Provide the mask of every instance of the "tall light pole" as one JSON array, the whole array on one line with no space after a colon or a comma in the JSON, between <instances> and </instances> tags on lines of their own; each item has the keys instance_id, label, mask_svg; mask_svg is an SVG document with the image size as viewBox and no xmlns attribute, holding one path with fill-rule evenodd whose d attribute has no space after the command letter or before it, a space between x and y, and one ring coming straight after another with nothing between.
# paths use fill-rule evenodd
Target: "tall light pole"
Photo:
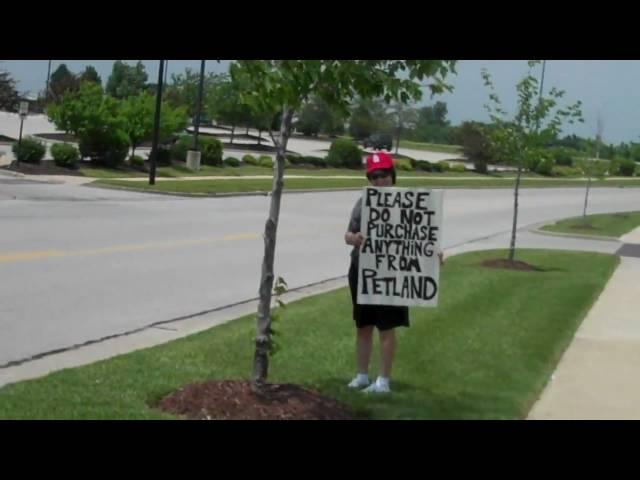
<instances>
[{"instance_id":1,"label":"tall light pole","mask_svg":"<svg viewBox=\"0 0 640 480\"><path fill-rule=\"evenodd\" d=\"M165 64L164 81L165 86L167 84L168 68L169 62L168 60L164 60Z\"/></svg>"},{"instance_id":2,"label":"tall light pole","mask_svg":"<svg viewBox=\"0 0 640 480\"><path fill-rule=\"evenodd\" d=\"M52 60L49 60L48 63L48 70L46 83L45 92L45 102L48 101L49 97L49 87L51 70Z\"/></svg>"},{"instance_id":3,"label":"tall light pole","mask_svg":"<svg viewBox=\"0 0 640 480\"><path fill-rule=\"evenodd\" d=\"M544 81L546 64L546 60L543 60L542 64L542 68L540 84L538 100L538 107L540 107L542 101L542 97ZM538 114L538 116L536 125L536 129L539 130L540 124L540 119Z\"/></svg>"},{"instance_id":4,"label":"tall light pole","mask_svg":"<svg viewBox=\"0 0 640 480\"><path fill-rule=\"evenodd\" d=\"M187 153L186 163L188 168L194 170L199 170L200 168L201 154L198 148L199 128L201 115L203 91L205 66L205 60L201 60L201 65L197 100L196 111L196 115L194 123L194 140L191 148Z\"/></svg>"},{"instance_id":5,"label":"tall light pole","mask_svg":"<svg viewBox=\"0 0 640 480\"><path fill-rule=\"evenodd\" d=\"M150 157L150 165L149 184L154 186L155 182L158 148L160 119L162 96L164 64L164 60L160 60L158 76L158 80L156 96L156 100L154 124L152 146Z\"/></svg>"},{"instance_id":6,"label":"tall light pole","mask_svg":"<svg viewBox=\"0 0 640 480\"><path fill-rule=\"evenodd\" d=\"M193 150L198 151L198 141L199 129L201 114L202 105L203 89L204 82L205 64L206 60L201 60L201 65L199 83L197 102L196 111L196 115L194 133L194 137Z\"/></svg>"}]
</instances>

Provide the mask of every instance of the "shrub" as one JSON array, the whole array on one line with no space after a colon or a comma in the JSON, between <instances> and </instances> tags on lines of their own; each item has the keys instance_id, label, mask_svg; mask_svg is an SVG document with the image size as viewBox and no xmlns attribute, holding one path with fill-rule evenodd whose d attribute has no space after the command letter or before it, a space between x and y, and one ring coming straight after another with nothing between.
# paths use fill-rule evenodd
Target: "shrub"
<instances>
[{"instance_id":1,"label":"shrub","mask_svg":"<svg viewBox=\"0 0 640 480\"><path fill-rule=\"evenodd\" d=\"M287 154L286 159L293 165L301 165L305 164L304 157L303 156Z\"/></svg>"},{"instance_id":2,"label":"shrub","mask_svg":"<svg viewBox=\"0 0 640 480\"><path fill-rule=\"evenodd\" d=\"M156 159L156 166L171 166L171 153L170 149L163 147L159 146Z\"/></svg>"},{"instance_id":3,"label":"shrub","mask_svg":"<svg viewBox=\"0 0 640 480\"><path fill-rule=\"evenodd\" d=\"M223 148L222 144L218 139L207 137L201 137L199 140L199 148L201 152L201 163L207 165L218 166L222 166Z\"/></svg>"},{"instance_id":4,"label":"shrub","mask_svg":"<svg viewBox=\"0 0 640 480\"><path fill-rule=\"evenodd\" d=\"M327 158L328 165L335 167L342 167L358 169L362 168L362 164L363 154L361 150L355 142L349 139L339 138L334 141L331 146Z\"/></svg>"},{"instance_id":5,"label":"shrub","mask_svg":"<svg viewBox=\"0 0 640 480\"><path fill-rule=\"evenodd\" d=\"M439 172L446 172L450 170L450 166L449 162L445 161L438 161L434 166L434 171Z\"/></svg>"},{"instance_id":6,"label":"shrub","mask_svg":"<svg viewBox=\"0 0 640 480\"><path fill-rule=\"evenodd\" d=\"M427 161L421 161L417 163L416 168L417 170L431 172L434 170L434 165L431 163Z\"/></svg>"},{"instance_id":7,"label":"shrub","mask_svg":"<svg viewBox=\"0 0 640 480\"><path fill-rule=\"evenodd\" d=\"M145 168L145 161L143 157L136 155L134 155L130 157L130 165L134 168L140 170L144 170Z\"/></svg>"},{"instance_id":8,"label":"shrub","mask_svg":"<svg viewBox=\"0 0 640 480\"><path fill-rule=\"evenodd\" d=\"M15 158L20 162L35 164L38 164L44 157L46 152L46 148L44 143L32 137L27 137L22 139L19 148L17 142L13 144L12 149Z\"/></svg>"},{"instance_id":9,"label":"shrub","mask_svg":"<svg viewBox=\"0 0 640 480\"><path fill-rule=\"evenodd\" d=\"M202 164L222 166L223 147L221 142L215 138L199 136L198 141L199 145L198 146L201 153L201 162ZM193 135L183 135L172 145L170 152L170 157L179 161L186 162L187 151L192 148L193 142Z\"/></svg>"},{"instance_id":10,"label":"shrub","mask_svg":"<svg viewBox=\"0 0 640 480\"><path fill-rule=\"evenodd\" d=\"M194 138L190 135L184 135L179 137L177 141L173 144L170 150L172 158L179 161L186 162L186 157L188 149L191 147Z\"/></svg>"},{"instance_id":11,"label":"shrub","mask_svg":"<svg viewBox=\"0 0 640 480\"><path fill-rule=\"evenodd\" d=\"M81 155L75 146L70 144L56 143L51 146L51 154L56 165L65 168L76 168Z\"/></svg>"},{"instance_id":12,"label":"shrub","mask_svg":"<svg viewBox=\"0 0 640 480\"><path fill-rule=\"evenodd\" d=\"M556 165L562 166L566 166L570 167L573 166L573 156L572 151L565 148L558 148L553 151L553 157Z\"/></svg>"},{"instance_id":13,"label":"shrub","mask_svg":"<svg viewBox=\"0 0 640 480\"><path fill-rule=\"evenodd\" d=\"M406 159L396 159L394 162L396 170L401 171L412 171L415 169L414 168L411 164L410 160Z\"/></svg>"},{"instance_id":14,"label":"shrub","mask_svg":"<svg viewBox=\"0 0 640 480\"><path fill-rule=\"evenodd\" d=\"M259 163L258 159L252 155L247 154L242 157L243 164L244 163L248 165L252 165L257 166Z\"/></svg>"},{"instance_id":15,"label":"shrub","mask_svg":"<svg viewBox=\"0 0 640 480\"><path fill-rule=\"evenodd\" d=\"M242 158L242 162L245 164L250 165L257 165L257 160L253 155L249 154L245 154Z\"/></svg>"},{"instance_id":16,"label":"shrub","mask_svg":"<svg viewBox=\"0 0 640 480\"><path fill-rule=\"evenodd\" d=\"M225 161L223 162L225 166L234 167L239 167L240 165L240 160L234 157L229 157L223 160Z\"/></svg>"},{"instance_id":17,"label":"shrub","mask_svg":"<svg viewBox=\"0 0 640 480\"><path fill-rule=\"evenodd\" d=\"M474 163L474 170L478 173L483 174L487 174L488 172L488 166L486 161L480 160L476 160Z\"/></svg>"},{"instance_id":18,"label":"shrub","mask_svg":"<svg viewBox=\"0 0 640 480\"><path fill-rule=\"evenodd\" d=\"M258 160L258 165L264 167L273 168L274 162L272 158L270 156L266 155L261 155Z\"/></svg>"},{"instance_id":19,"label":"shrub","mask_svg":"<svg viewBox=\"0 0 640 480\"><path fill-rule=\"evenodd\" d=\"M116 168L122 164L128 155L129 149L129 138L123 131L110 128L106 129L98 128L94 128L81 132L79 144L79 149L82 156L87 157L98 164L111 168Z\"/></svg>"},{"instance_id":20,"label":"shrub","mask_svg":"<svg viewBox=\"0 0 640 480\"><path fill-rule=\"evenodd\" d=\"M536 167L535 171L539 174L547 176L551 176L552 170L554 166L554 160L550 158L542 158Z\"/></svg>"},{"instance_id":21,"label":"shrub","mask_svg":"<svg viewBox=\"0 0 640 480\"><path fill-rule=\"evenodd\" d=\"M326 157L304 156L303 159L303 163L314 166L320 168L327 168L328 166L327 158Z\"/></svg>"},{"instance_id":22,"label":"shrub","mask_svg":"<svg viewBox=\"0 0 640 480\"><path fill-rule=\"evenodd\" d=\"M453 164L450 169L452 172L461 173L465 173L466 171L465 165L461 164Z\"/></svg>"},{"instance_id":23,"label":"shrub","mask_svg":"<svg viewBox=\"0 0 640 480\"><path fill-rule=\"evenodd\" d=\"M619 173L620 175L629 177L634 175L636 167L636 162L630 159L625 159L620 162Z\"/></svg>"}]
</instances>

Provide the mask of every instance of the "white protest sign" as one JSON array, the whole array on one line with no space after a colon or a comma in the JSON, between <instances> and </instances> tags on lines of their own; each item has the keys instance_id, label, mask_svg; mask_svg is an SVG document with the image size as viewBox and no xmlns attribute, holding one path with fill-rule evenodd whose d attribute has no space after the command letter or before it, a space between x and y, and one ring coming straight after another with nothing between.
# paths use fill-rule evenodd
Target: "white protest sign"
<instances>
[{"instance_id":1,"label":"white protest sign","mask_svg":"<svg viewBox=\"0 0 640 480\"><path fill-rule=\"evenodd\" d=\"M408 306L437 306L440 281L440 265L438 255L442 240L442 214L443 192L422 188L368 187L363 192L362 205L361 232L365 239L360 248L359 261L357 303L362 304Z\"/></svg>"}]
</instances>

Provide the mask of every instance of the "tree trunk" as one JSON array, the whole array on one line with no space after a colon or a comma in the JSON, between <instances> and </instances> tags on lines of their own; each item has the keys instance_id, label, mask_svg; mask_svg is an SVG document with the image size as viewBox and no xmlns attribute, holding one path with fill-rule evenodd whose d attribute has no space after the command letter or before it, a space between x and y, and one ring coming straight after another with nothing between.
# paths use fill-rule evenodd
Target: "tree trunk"
<instances>
[{"instance_id":1,"label":"tree trunk","mask_svg":"<svg viewBox=\"0 0 640 480\"><path fill-rule=\"evenodd\" d=\"M588 181L586 189L585 199L583 213L583 223L586 223L587 207L588 203L588 199L590 188L591 180L591 176L589 175L588 177Z\"/></svg>"},{"instance_id":2,"label":"tree trunk","mask_svg":"<svg viewBox=\"0 0 640 480\"><path fill-rule=\"evenodd\" d=\"M262 131L263 130L259 129L258 141L258 145L261 145L261 137Z\"/></svg>"},{"instance_id":3,"label":"tree trunk","mask_svg":"<svg viewBox=\"0 0 640 480\"><path fill-rule=\"evenodd\" d=\"M509 261L514 262L516 243L517 220L518 216L518 202L519 188L521 179L522 167L519 163L518 168L514 192L514 212L512 230L510 245L509 256Z\"/></svg>"},{"instance_id":4,"label":"tree trunk","mask_svg":"<svg viewBox=\"0 0 640 480\"><path fill-rule=\"evenodd\" d=\"M589 168L590 172L588 172L588 181L586 189L585 200L583 214L583 223L587 224L586 223L587 207L588 203L588 199L590 188L591 178L591 174L594 170L598 168L597 164ZM599 130L596 146L596 162L599 162L600 144L600 137L601 133Z\"/></svg>"},{"instance_id":5,"label":"tree trunk","mask_svg":"<svg viewBox=\"0 0 640 480\"><path fill-rule=\"evenodd\" d=\"M232 127L230 142L230 144L233 144L234 135L235 129L236 128L234 124Z\"/></svg>"},{"instance_id":6,"label":"tree trunk","mask_svg":"<svg viewBox=\"0 0 640 480\"><path fill-rule=\"evenodd\" d=\"M401 132L400 133L400 128L398 128L397 131L396 141L396 145L395 154L398 155L398 152L400 140L400 136Z\"/></svg>"},{"instance_id":7,"label":"tree trunk","mask_svg":"<svg viewBox=\"0 0 640 480\"><path fill-rule=\"evenodd\" d=\"M264 239L264 252L259 290L259 303L257 313L256 346L253 366L252 389L257 392L261 391L267 378L268 373L269 357L271 338L271 299L274 277L273 271L277 232L283 183L285 153L290 132L293 113L285 106L283 113L279 136L276 146L276 159L269 215L265 224Z\"/></svg>"},{"instance_id":8,"label":"tree trunk","mask_svg":"<svg viewBox=\"0 0 640 480\"><path fill-rule=\"evenodd\" d=\"M249 133L249 126L246 126L246 135L250 134Z\"/></svg>"}]
</instances>

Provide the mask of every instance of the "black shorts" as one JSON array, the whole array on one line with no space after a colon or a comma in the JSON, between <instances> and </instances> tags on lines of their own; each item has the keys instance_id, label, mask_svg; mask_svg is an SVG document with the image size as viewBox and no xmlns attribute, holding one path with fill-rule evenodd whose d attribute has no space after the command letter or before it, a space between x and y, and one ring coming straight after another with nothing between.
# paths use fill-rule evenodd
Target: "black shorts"
<instances>
[{"instance_id":1,"label":"black shorts","mask_svg":"<svg viewBox=\"0 0 640 480\"><path fill-rule=\"evenodd\" d=\"M374 326L382 331L392 329L398 327L409 327L409 308L405 306L373 305L363 305L357 304L358 265L357 260L351 262L351 264L348 275L353 307L353 318L358 329L369 326Z\"/></svg>"}]
</instances>

